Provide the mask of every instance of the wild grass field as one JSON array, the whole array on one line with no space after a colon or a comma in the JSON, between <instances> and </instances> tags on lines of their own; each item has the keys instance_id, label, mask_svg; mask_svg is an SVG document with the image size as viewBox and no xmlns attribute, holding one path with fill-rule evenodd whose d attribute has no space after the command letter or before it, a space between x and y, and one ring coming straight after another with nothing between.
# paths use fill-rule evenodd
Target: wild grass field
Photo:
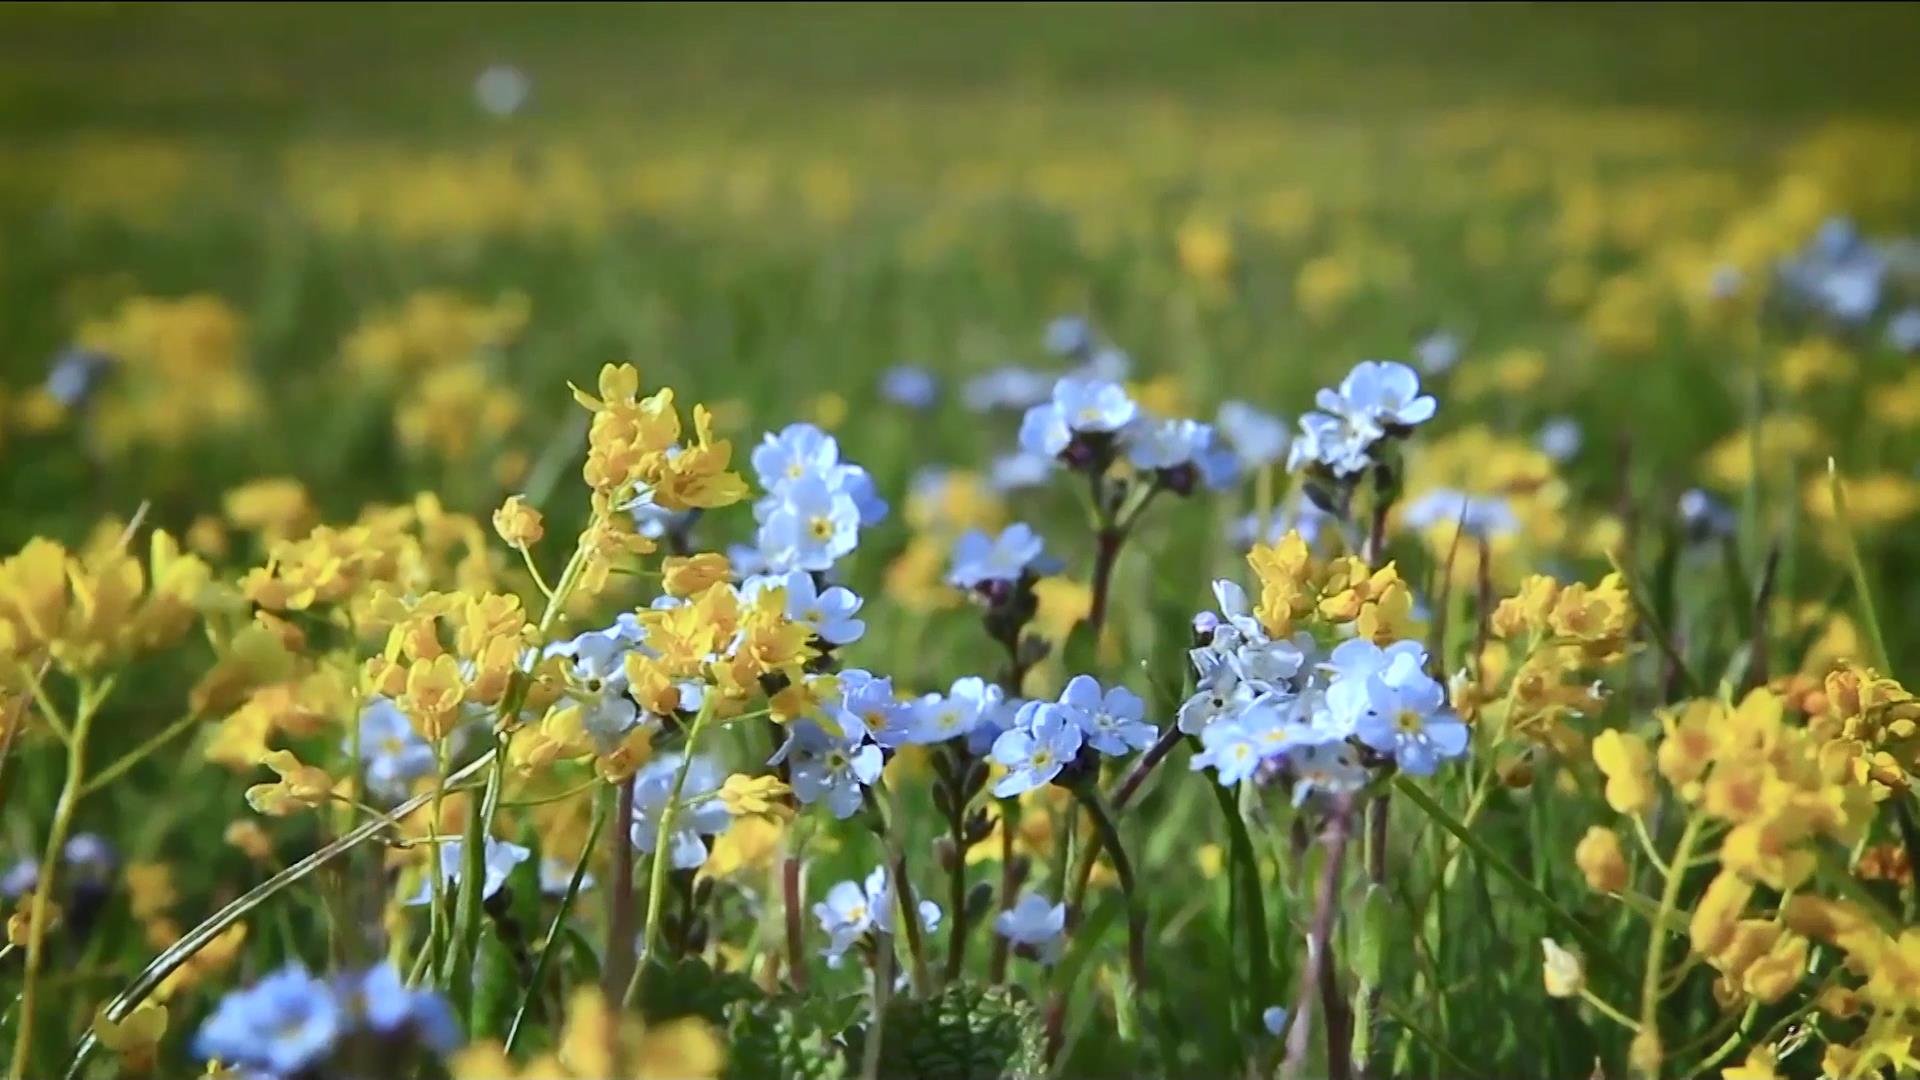
<instances>
[{"instance_id":1,"label":"wild grass field","mask_svg":"<svg viewBox=\"0 0 1920 1080\"><path fill-rule=\"evenodd\" d=\"M0 1066L22 1077L438 1078L1893 1077L1920 1072L1919 704L1900 682L1920 635L1920 80L1920 15L1897 5L46 5L0 6L0 902Z\"/></svg>"}]
</instances>

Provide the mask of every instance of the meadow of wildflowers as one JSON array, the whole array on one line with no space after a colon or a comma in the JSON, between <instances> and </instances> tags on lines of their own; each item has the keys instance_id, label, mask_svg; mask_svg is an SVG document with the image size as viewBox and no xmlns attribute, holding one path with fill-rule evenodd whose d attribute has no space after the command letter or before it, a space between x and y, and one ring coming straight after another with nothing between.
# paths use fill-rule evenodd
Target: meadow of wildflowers
<instances>
[{"instance_id":1,"label":"meadow of wildflowers","mask_svg":"<svg viewBox=\"0 0 1920 1080\"><path fill-rule=\"evenodd\" d=\"M290 7L60 5L0 9L0 1060L6 1079L215 1076L252 1080L700 1078L1537 1077L1880 1078L1920 1074L1920 700L1903 687L1920 631L1920 86L1910 76L1920 19L1904 8L1208 7Z\"/></svg>"}]
</instances>

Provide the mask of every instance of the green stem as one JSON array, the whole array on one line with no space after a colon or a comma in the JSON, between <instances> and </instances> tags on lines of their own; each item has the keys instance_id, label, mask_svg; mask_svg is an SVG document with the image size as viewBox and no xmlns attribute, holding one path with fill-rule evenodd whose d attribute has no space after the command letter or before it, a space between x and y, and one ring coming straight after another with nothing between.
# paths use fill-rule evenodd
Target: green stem
<instances>
[{"instance_id":1,"label":"green stem","mask_svg":"<svg viewBox=\"0 0 1920 1080\"><path fill-rule=\"evenodd\" d=\"M1846 554L1849 571L1869 642L1873 649L1873 658L1880 673L1888 674L1891 667L1884 637L1862 559L1850 523L1844 488L1833 459L1829 458L1827 463L1829 487L1836 521Z\"/></svg>"},{"instance_id":2,"label":"green stem","mask_svg":"<svg viewBox=\"0 0 1920 1080\"><path fill-rule=\"evenodd\" d=\"M29 910L30 922L18 1014L15 1026L16 1037L9 1073L12 1080L23 1080L28 1070L33 1037L39 973L44 961L46 934L56 871L72 822L74 811L84 792L86 744L94 719L112 684L111 678L101 685L82 685L71 734L65 779L56 805Z\"/></svg>"},{"instance_id":3,"label":"green stem","mask_svg":"<svg viewBox=\"0 0 1920 1080\"><path fill-rule=\"evenodd\" d=\"M80 793L82 798L108 786L147 757L180 735L192 729L202 718L199 714L193 713L181 718L88 779Z\"/></svg>"},{"instance_id":4,"label":"green stem","mask_svg":"<svg viewBox=\"0 0 1920 1080\"><path fill-rule=\"evenodd\" d=\"M1404 774L1394 778L1393 785L1438 825L1457 839L1483 863L1519 891L1526 895L1553 921L1565 927L1583 946L1589 960L1616 973L1620 971L1619 963L1609 951L1610 947L1583 923L1562 908L1526 875L1522 874L1494 849L1457 820L1429 794Z\"/></svg>"},{"instance_id":5,"label":"green stem","mask_svg":"<svg viewBox=\"0 0 1920 1080\"><path fill-rule=\"evenodd\" d=\"M1601 998L1590 989L1583 987L1580 993L1581 998L1603 1015L1635 1033L1641 1031L1641 1024L1626 1015L1617 1008Z\"/></svg>"},{"instance_id":6,"label":"green stem","mask_svg":"<svg viewBox=\"0 0 1920 1080\"><path fill-rule=\"evenodd\" d=\"M595 798L589 829L579 857L532 968L521 1002L509 1027L504 1046L506 1053L512 1051L536 998L562 930L584 881L587 868L599 836L606 822L608 797Z\"/></svg>"},{"instance_id":7,"label":"green stem","mask_svg":"<svg viewBox=\"0 0 1920 1080\"><path fill-rule=\"evenodd\" d=\"M1272 967L1272 953L1258 864L1245 823L1230 791L1218 784L1209 784L1226 824L1228 833L1231 886L1237 893L1237 911L1245 938L1244 946L1248 954L1250 1001L1247 1011L1250 1032L1264 1009L1277 1002Z\"/></svg>"},{"instance_id":8,"label":"green stem","mask_svg":"<svg viewBox=\"0 0 1920 1080\"><path fill-rule=\"evenodd\" d=\"M1113 865L1128 906L1129 942L1129 971L1136 988L1144 985L1146 972L1145 947L1146 932L1144 899L1137 885L1133 867L1126 852L1116 825L1093 783L1075 786L1074 793L1088 814L1100 844L1088 843L1087 851L1097 857L1099 847L1104 846Z\"/></svg>"},{"instance_id":9,"label":"green stem","mask_svg":"<svg viewBox=\"0 0 1920 1080\"><path fill-rule=\"evenodd\" d=\"M1660 905L1651 929L1643 974L1639 1029L1658 1038L1658 1008L1661 997L1660 987L1664 966L1664 952L1668 937L1664 927L1669 914L1677 910L1680 888L1685 875L1678 871L1668 875L1661 894ZM1703 823L1699 815L1690 815L1674 850L1671 862L1673 866L1684 866L1689 859Z\"/></svg>"},{"instance_id":10,"label":"green stem","mask_svg":"<svg viewBox=\"0 0 1920 1080\"><path fill-rule=\"evenodd\" d=\"M702 706L689 727L680 762L667 798L660 811L654 851L651 863L642 965L659 962L660 937L663 931L666 888L670 864L671 838L677 819L684 787L702 730L711 716L718 695L711 692L703 696ZM636 992L641 966L636 966L633 979L628 985L624 1000L631 1002Z\"/></svg>"}]
</instances>

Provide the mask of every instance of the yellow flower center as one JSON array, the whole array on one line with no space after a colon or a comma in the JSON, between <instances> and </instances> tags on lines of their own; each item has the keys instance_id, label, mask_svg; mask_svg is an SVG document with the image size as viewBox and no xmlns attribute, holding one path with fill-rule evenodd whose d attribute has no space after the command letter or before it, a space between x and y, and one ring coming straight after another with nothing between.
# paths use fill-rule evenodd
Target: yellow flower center
<instances>
[{"instance_id":1,"label":"yellow flower center","mask_svg":"<svg viewBox=\"0 0 1920 1080\"><path fill-rule=\"evenodd\" d=\"M800 462L796 461L789 464L785 473L789 479L800 479L804 474L804 467Z\"/></svg>"},{"instance_id":2,"label":"yellow flower center","mask_svg":"<svg viewBox=\"0 0 1920 1080\"><path fill-rule=\"evenodd\" d=\"M1031 758L1032 767L1037 769L1046 767L1051 763L1053 756L1049 750L1039 749L1034 752Z\"/></svg>"},{"instance_id":3,"label":"yellow flower center","mask_svg":"<svg viewBox=\"0 0 1920 1080\"><path fill-rule=\"evenodd\" d=\"M1408 708L1402 708L1395 717L1395 725L1398 731L1404 734L1417 734L1423 729L1423 719L1420 713L1416 710Z\"/></svg>"},{"instance_id":4,"label":"yellow flower center","mask_svg":"<svg viewBox=\"0 0 1920 1080\"><path fill-rule=\"evenodd\" d=\"M816 540L825 540L831 537L834 531L833 523L827 516L813 516L808 523L809 534Z\"/></svg>"}]
</instances>

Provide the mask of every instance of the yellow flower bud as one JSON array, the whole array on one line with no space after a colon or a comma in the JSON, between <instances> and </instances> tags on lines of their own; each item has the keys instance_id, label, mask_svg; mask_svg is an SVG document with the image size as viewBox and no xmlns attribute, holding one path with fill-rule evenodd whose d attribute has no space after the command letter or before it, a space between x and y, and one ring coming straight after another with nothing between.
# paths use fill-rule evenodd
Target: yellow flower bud
<instances>
[{"instance_id":1,"label":"yellow flower bud","mask_svg":"<svg viewBox=\"0 0 1920 1080\"><path fill-rule=\"evenodd\" d=\"M1622 814L1638 814L1653 807L1656 791L1651 776L1652 757L1644 738L1610 729L1597 736L1592 746L1593 760L1607 779L1605 794L1608 804Z\"/></svg>"},{"instance_id":2,"label":"yellow flower bud","mask_svg":"<svg viewBox=\"0 0 1920 1080\"><path fill-rule=\"evenodd\" d=\"M1569 998L1579 996L1584 987L1584 965L1579 957L1561 947L1551 938L1543 938L1541 942L1544 956L1543 967L1543 981L1548 995L1557 998Z\"/></svg>"},{"instance_id":3,"label":"yellow flower bud","mask_svg":"<svg viewBox=\"0 0 1920 1080\"><path fill-rule=\"evenodd\" d=\"M704 591L713 585L727 580L731 572L729 561L721 554L708 552L688 557L668 557L663 563L663 589L670 596L687 598Z\"/></svg>"},{"instance_id":4,"label":"yellow flower bud","mask_svg":"<svg viewBox=\"0 0 1920 1080\"><path fill-rule=\"evenodd\" d=\"M1629 1066L1635 1076L1657 1077L1664 1057L1663 1047L1658 1032L1648 1027L1636 1034L1629 1046Z\"/></svg>"},{"instance_id":5,"label":"yellow flower bud","mask_svg":"<svg viewBox=\"0 0 1920 1080\"><path fill-rule=\"evenodd\" d=\"M492 516L493 527L498 535L508 544L517 548L531 547L539 542L544 534L543 518L539 511L527 503L523 496L517 494L508 497Z\"/></svg>"},{"instance_id":6,"label":"yellow flower bud","mask_svg":"<svg viewBox=\"0 0 1920 1080\"><path fill-rule=\"evenodd\" d=\"M1628 883L1629 873L1620 842L1615 832L1595 825L1589 829L1575 848L1574 860L1590 887L1596 891L1612 893L1622 891Z\"/></svg>"}]
</instances>

